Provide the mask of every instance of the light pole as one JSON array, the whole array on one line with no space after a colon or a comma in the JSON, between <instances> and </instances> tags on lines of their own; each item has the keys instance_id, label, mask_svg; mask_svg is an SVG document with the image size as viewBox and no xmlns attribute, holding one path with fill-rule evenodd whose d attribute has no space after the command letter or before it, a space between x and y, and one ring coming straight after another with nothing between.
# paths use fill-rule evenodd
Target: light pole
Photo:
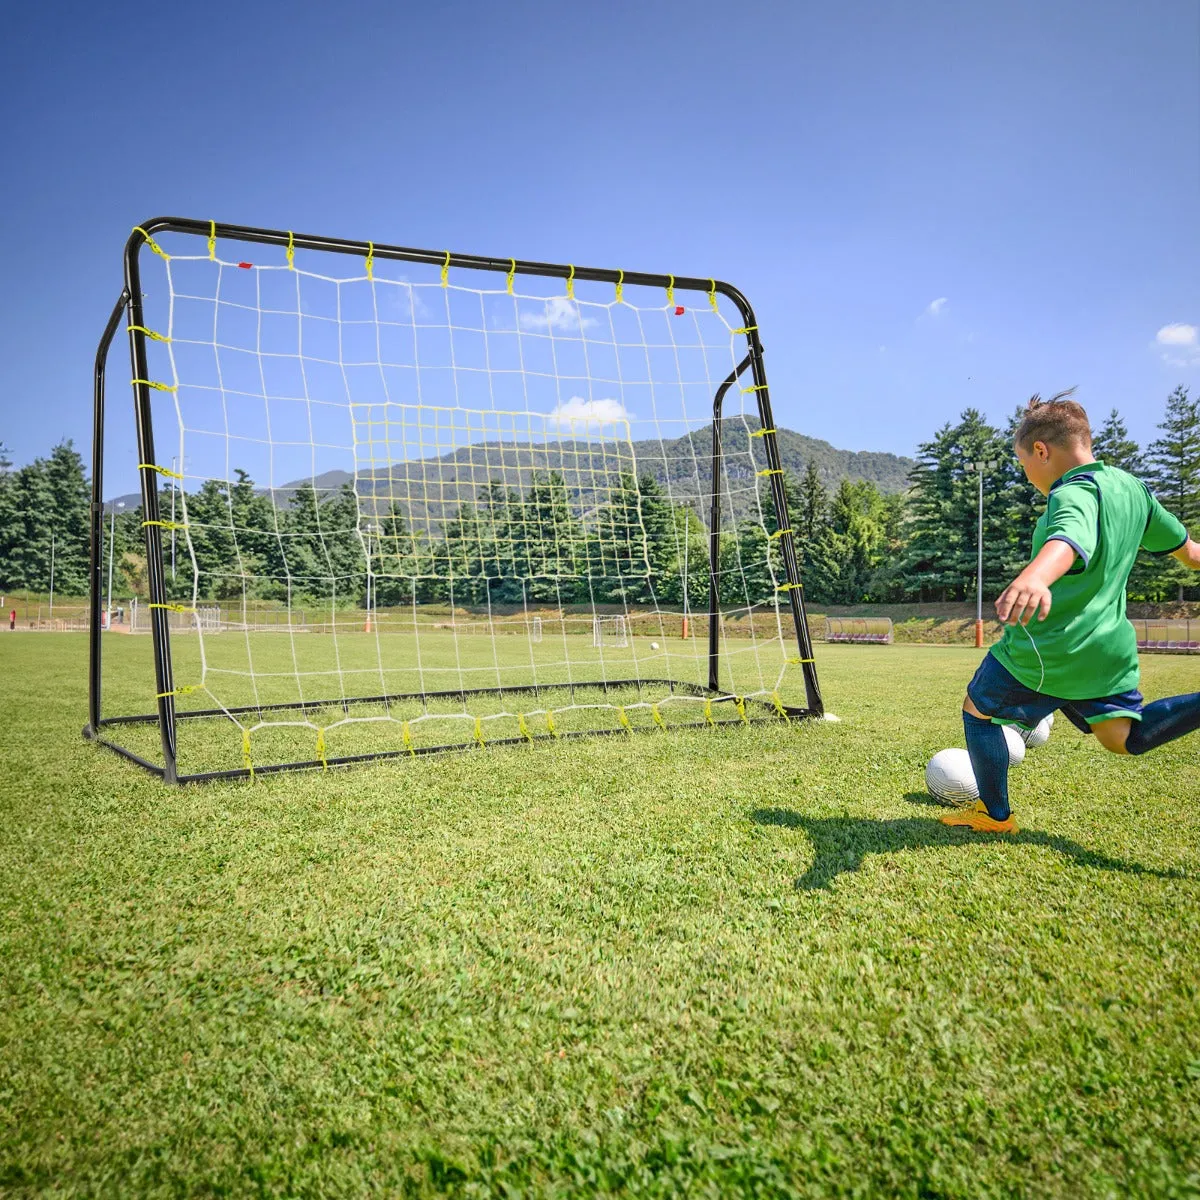
<instances>
[{"instance_id":1,"label":"light pole","mask_svg":"<svg viewBox=\"0 0 1200 1200\"><path fill-rule=\"evenodd\" d=\"M993 470L999 465L996 460L967 462L965 466L966 471L976 473L978 477L978 531L977 554L977 613L975 629L975 643L977 648L983 648L982 596L983 592L983 480L985 470Z\"/></svg>"},{"instance_id":2,"label":"light pole","mask_svg":"<svg viewBox=\"0 0 1200 1200\"><path fill-rule=\"evenodd\" d=\"M49 590L49 618L52 623L53 617L54 587L55 551L55 532L52 526L51 531L50 573Z\"/></svg>"},{"instance_id":3,"label":"light pole","mask_svg":"<svg viewBox=\"0 0 1200 1200\"><path fill-rule=\"evenodd\" d=\"M683 555L683 608L681 637L685 640L689 638L689 586L688 559L690 536L690 524L691 508L690 503L685 502L683 509L684 514Z\"/></svg>"},{"instance_id":4,"label":"light pole","mask_svg":"<svg viewBox=\"0 0 1200 1200\"><path fill-rule=\"evenodd\" d=\"M121 501L113 505L110 509L110 548L108 570L108 576L106 618L105 628L111 629L112 623L112 593L113 571L115 539L115 518L116 510L125 508L125 502Z\"/></svg>"}]
</instances>

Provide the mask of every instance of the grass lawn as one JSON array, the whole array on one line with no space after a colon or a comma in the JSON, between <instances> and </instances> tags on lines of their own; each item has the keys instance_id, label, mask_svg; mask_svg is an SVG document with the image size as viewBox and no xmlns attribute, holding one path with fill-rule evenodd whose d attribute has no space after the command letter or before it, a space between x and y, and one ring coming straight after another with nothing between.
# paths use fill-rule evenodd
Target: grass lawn
<instances>
[{"instance_id":1,"label":"grass lawn","mask_svg":"<svg viewBox=\"0 0 1200 1200\"><path fill-rule=\"evenodd\" d=\"M962 741L957 706L977 652L956 648L820 646L822 686L841 723L646 734L406 760L387 765L172 789L83 739L86 638L77 634L0 637L0 1195L567 1195L1200 1195L1200 737L1136 761L1110 757L1064 722L1011 778L1022 834L1006 841L942 827L921 783L928 754ZM1153 696L1196 688L1195 660L1162 656L1144 662L1144 691ZM112 655L112 694L136 691L133 663Z\"/></svg>"}]
</instances>

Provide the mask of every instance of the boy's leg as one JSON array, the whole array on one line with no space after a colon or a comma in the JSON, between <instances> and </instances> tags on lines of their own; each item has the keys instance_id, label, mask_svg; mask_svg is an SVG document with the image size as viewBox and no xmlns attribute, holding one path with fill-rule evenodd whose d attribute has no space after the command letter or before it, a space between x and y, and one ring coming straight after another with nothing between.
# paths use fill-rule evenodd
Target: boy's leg
<instances>
[{"instance_id":1,"label":"boy's leg","mask_svg":"<svg viewBox=\"0 0 1200 1200\"><path fill-rule=\"evenodd\" d=\"M1142 720L1133 724L1125 743L1125 752L1132 755L1141 755L1200 728L1200 692L1167 698L1152 702L1142 709Z\"/></svg>"},{"instance_id":2,"label":"boy's leg","mask_svg":"<svg viewBox=\"0 0 1200 1200\"><path fill-rule=\"evenodd\" d=\"M963 705L963 721L967 747L980 795L991 819L1002 822L1011 816L1008 789L1009 751L1002 725L992 723L992 718L982 715L968 696Z\"/></svg>"}]
</instances>

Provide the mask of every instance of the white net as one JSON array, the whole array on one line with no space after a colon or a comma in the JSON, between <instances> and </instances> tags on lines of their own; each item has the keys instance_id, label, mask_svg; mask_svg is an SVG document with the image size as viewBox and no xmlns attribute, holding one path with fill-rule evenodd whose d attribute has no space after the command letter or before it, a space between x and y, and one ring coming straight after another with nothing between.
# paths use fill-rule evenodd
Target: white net
<instances>
[{"instance_id":1,"label":"white net","mask_svg":"<svg viewBox=\"0 0 1200 1200\"><path fill-rule=\"evenodd\" d=\"M604 728L713 721L708 682L709 523L713 395L747 350L745 332L713 296L489 273L253 246L249 263L183 236L160 239L170 258L143 253L147 348L158 459L181 464L167 531L177 538L173 602L189 609L198 635L171 648L179 711L216 710L237 733L201 736L198 721L180 723L180 770L224 768L264 760L301 761ZM805 702L775 520L756 394L745 377L728 392L721 432L720 699L737 697L716 719L745 712L742 698L761 700L767 711ZM202 610L219 604L226 636L212 640Z\"/></svg>"}]
</instances>

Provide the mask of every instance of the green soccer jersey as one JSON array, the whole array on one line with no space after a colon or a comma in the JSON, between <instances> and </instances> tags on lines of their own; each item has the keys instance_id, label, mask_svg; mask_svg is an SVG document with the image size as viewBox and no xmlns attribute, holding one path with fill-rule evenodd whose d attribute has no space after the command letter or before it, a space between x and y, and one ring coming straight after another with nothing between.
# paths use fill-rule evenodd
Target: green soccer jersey
<instances>
[{"instance_id":1,"label":"green soccer jersey","mask_svg":"<svg viewBox=\"0 0 1200 1200\"><path fill-rule=\"evenodd\" d=\"M1032 539L1033 557L1051 540L1063 540L1079 555L1070 571L1051 586L1052 610L1045 622L1034 617L1027 626L1009 626L991 652L1025 687L1062 699L1097 699L1138 687L1139 671L1135 631L1126 617L1126 585L1140 547L1154 554L1169 554L1186 543L1188 535L1181 521L1166 511L1143 483L1125 471L1096 462L1070 469L1053 485Z\"/></svg>"}]
</instances>

